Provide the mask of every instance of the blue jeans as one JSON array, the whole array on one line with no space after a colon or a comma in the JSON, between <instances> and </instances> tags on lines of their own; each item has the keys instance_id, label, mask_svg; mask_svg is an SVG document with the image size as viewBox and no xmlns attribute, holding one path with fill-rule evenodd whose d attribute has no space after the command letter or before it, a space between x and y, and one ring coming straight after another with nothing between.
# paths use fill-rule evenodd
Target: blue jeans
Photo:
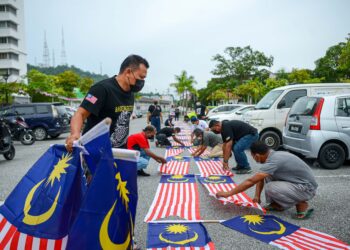
<instances>
[{"instance_id":1,"label":"blue jeans","mask_svg":"<svg viewBox=\"0 0 350 250\"><path fill-rule=\"evenodd\" d=\"M150 158L151 157L147 155L143 149L141 149L140 152L140 156L138 161L137 162L137 170L139 170L147 168Z\"/></svg>"},{"instance_id":2,"label":"blue jeans","mask_svg":"<svg viewBox=\"0 0 350 250\"><path fill-rule=\"evenodd\" d=\"M250 134L243 137L236 142L233 146L232 150L234 154L236 162L237 162L237 168L240 169L250 169L250 165L249 165L247 157L244 151L250 148L251 145L258 140L259 137L257 133L255 134Z\"/></svg>"},{"instance_id":3,"label":"blue jeans","mask_svg":"<svg viewBox=\"0 0 350 250\"><path fill-rule=\"evenodd\" d=\"M160 131L161 125L160 121L160 117L158 116L156 117L151 117L151 125L152 125L156 128L157 132Z\"/></svg>"}]
</instances>

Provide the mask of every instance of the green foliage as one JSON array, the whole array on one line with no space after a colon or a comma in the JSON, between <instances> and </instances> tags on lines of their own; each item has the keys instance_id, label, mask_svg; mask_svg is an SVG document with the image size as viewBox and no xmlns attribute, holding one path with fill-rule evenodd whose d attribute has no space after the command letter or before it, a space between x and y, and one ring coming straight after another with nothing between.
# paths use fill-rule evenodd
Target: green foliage
<instances>
[{"instance_id":1,"label":"green foliage","mask_svg":"<svg viewBox=\"0 0 350 250\"><path fill-rule=\"evenodd\" d=\"M224 55L217 54L213 57L213 61L217 62L215 69L211 72L215 75L218 76L222 79L239 82L237 83L241 84L252 79L265 79L269 76L269 72L265 69L273 66L273 56L268 57L262 52L258 51L254 51L249 45L245 47L229 47L224 50Z\"/></svg>"},{"instance_id":2,"label":"green foliage","mask_svg":"<svg viewBox=\"0 0 350 250\"><path fill-rule=\"evenodd\" d=\"M338 68L342 73L342 78L349 79L350 79L350 34L347 40L347 42L342 49L339 58L339 64Z\"/></svg>"}]
</instances>

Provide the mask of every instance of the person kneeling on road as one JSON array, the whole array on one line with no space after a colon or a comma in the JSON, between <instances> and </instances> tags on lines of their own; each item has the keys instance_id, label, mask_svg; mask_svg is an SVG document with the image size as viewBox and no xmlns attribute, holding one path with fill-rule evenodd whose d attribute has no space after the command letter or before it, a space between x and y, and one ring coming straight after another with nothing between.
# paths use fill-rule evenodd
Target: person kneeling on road
<instances>
[{"instance_id":1,"label":"person kneeling on road","mask_svg":"<svg viewBox=\"0 0 350 250\"><path fill-rule=\"evenodd\" d=\"M192 122L191 131L192 129L191 138L191 143L195 146L201 145L199 139L195 137L194 133L193 133L195 129L199 129L203 131L209 131L209 128L207 123L203 120L199 120L197 117L193 116L192 118L191 116L191 124Z\"/></svg>"},{"instance_id":2,"label":"person kneeling on road","mask_svg":"<svg viewBox=\"0 0 350 250\"><path fill-rule=\"evenodd\" d=\"M246 123L238 120L225 121L221 122L213 120L210 123L210 129L215 133L221 133L222 138L223 142L223 167L225 170L229 170L228 163L232 150L237 163L237 167L231 169L236 171L237 174L247 174L252 172L246 155L244 151L248 149L253 143L257 141L259 137L257 131L257 129Z\"/></svg>"},{"instance_id":3,"label":"person kneeling on road","mask_svg":"<svg viewBox=\"0 0 350 250\"><path fill-rule=\"evenodd\" d=\"M181 146L185 146L184 143L179 140L176 136L181 130L179 127L174 127L176 128L170 127L164 127L157 133L156 138L157 139L156 144L157 148L159 146L172 146L171 142L168 139L168 137L172 137L174 141L180 144Z\"/></svg>"},{"instance_id":4,"label":"person kneeling on road","mask_svg":"<svg viewBox=\"0 0 350 250\"><path fill-rule=\"evenodd\" d=\"M258 172L252 177L246 180L235 188L227 192L219 192L215 195L218 197L227 197L244 191L256 184L256 188L254 201L260 203L261 193L265 185L265 191L266 201L269 205L264 208L269 211L283 211L295 205L297 213L293 216L296 219L306 219L310 217L313 212L313 209L308 209L308 201L312 199L315 196L318 185L311 169L306 163L296 156L288 152L270 150L263 142L255 142L250 148L251 154L255 161L262 164Z\"/></svg>"},{"instance_id":5,"label":"person kneeling on road","mask_svg":"<svg viewBox=\"0 0 350 250\"><path fill-rule=\"evenodd\" d=\"M207 156L212 157L223 157L222 142L222 137L216 134L211 131L203 131L199 129L195 129L193 133L201 142L199 146L192 155L192 156L196 157L201 156L208 146L212 148L210 154Z\"/></svg>"},{"instance_id":6,"label":"person kneeling on road","mask_svg":"<svg viewBox=\"0 0 350 250\"><path fill-rule=\"evenodd\" d=\"M149 161L150 158L152 158L156 161L165 165L166 161L163 157L158 156L155 154L150 150L150 146L148 140L154 138L156 131L155 127L151 125L147 125L143 132L135 134L129 136L127 142L127 149L140 151L140 155L139 159L137 163L138 175L143 176L149 176L151 175L143 171L145 170L143 169L147 168Z\"/></svg>"}]
</instances>

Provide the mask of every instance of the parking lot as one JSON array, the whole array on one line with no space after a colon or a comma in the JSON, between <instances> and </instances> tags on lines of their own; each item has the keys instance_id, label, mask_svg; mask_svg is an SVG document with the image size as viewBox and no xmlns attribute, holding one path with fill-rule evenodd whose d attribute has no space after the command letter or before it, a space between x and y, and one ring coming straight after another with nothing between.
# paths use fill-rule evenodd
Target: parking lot
<instances>
[{"instance_id":1,"label":"parking lot","mask_svg":"<svg viewBox=\"0 0 350 250\"><path fill-rule=\"evenodd\" d=\"M330 234L350 244L350 226L349 222L350 212L350 165L347 161L346 165L336 170L326 170L311 166L315 175L319 186L316 197L311 202L311 206L315 208L315 212L309 220L301 221L296 221L290 218L295 211L294 208L284 212L273 212L273 214L282 219L300 226ZM4 200L26 172L40 156L51 144L60 143L64 143L65 135L61 135L59 138L36 142L31 146L25 146L15 141L16 154L15 159L11 161L6 161L1 155L0 164L0 201ZM152 175L149 177L138 177L138 184L139 196L135 234L136 240L140 246L144 249L146 245L147 224L143 222L145 216L153 200L159 181L160 177L157 171L157 163L151 159L150 165L146 171ZM205 225L217 249L268 249L270 246L244 235L220 225L216 223L205 224ZM246 214L249 210L231 205L223 205L208 195L207 191L198 183L200 198L200 210L202 219L224 220L240 215ZM131 125L131 133L139 132L146 124L145 118L132 120ZM155 148L154 143L150 143L153 151L164 156L165 149ZM250 175L245 175L241 176L234 176L233 179L237 184L241 182ZM199 173L194 161L191 161L190 173ZM259 166L249 158L254 172L258 172ZM250 196L254 194L254 188L246 192ZM190 155L186 150L183 156L188 156ZM229 164L233 165L232 159Z\"/></svg>"}]
</instances>

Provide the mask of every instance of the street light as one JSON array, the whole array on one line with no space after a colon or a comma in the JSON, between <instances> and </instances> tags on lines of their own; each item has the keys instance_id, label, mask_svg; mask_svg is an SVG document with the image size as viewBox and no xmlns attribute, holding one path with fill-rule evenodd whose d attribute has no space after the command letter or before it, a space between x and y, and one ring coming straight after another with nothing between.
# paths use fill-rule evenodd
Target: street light
<instances>
[{"instance_id":1,"label":"street light","mask_svg":"<svg viewBox=\"0 0 350 250\"><path fill-rule=\"evenodd\" d=\"M6 100L6 104L8 104L8 93L7 86L7 82L11 74L10 74L8 70L6 70L6 73L2 75L1 75L5 81L5 92Z\"/></svg>"}]
</instances>

